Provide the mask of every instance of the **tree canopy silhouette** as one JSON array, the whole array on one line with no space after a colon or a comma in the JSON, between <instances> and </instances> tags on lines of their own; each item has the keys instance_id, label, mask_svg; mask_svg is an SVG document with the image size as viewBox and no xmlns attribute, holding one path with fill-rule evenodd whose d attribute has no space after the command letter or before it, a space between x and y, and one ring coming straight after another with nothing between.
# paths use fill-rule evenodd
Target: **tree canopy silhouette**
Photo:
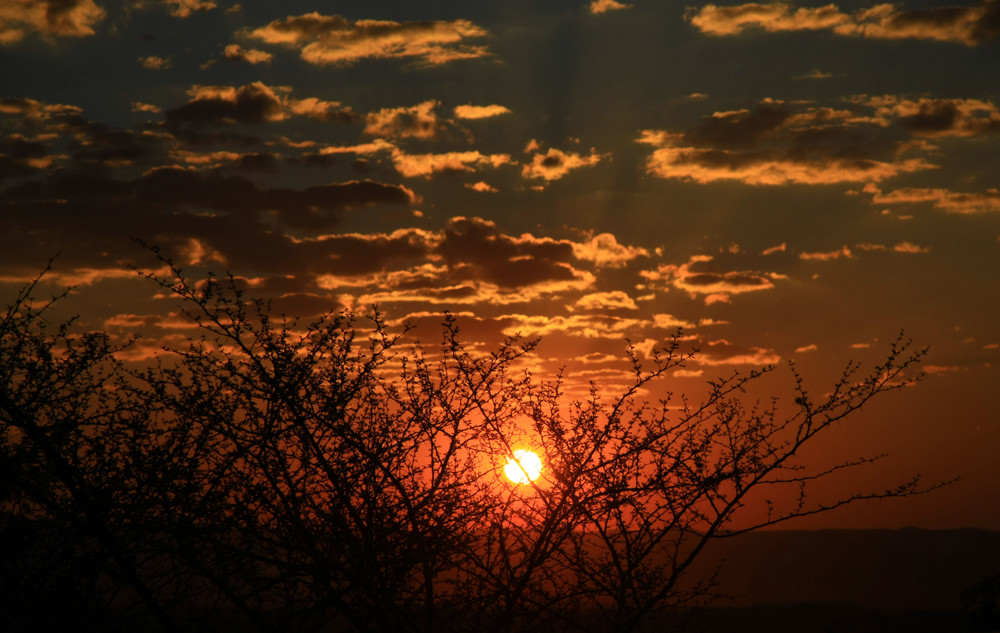
<instances>
[{"instance_id":1,"label":"tree canopy silhouette","mask_svg":"<svg viewBox=\"0 0 1000 633\"><path fill-rule=\"evenodd\" d=\"M818 471L799 460L800 451L874 397L914 382L923 352L901 337L890 344L885 360L868 370L853 362L821 397L809 394L792 368L793 402L748 402L744 390L772 367L715 379L699 402L667 396L649 403L639 397L650 384L692 361L696 351L684 351L679 333L647 360L630 348L631 382L618 394L592 386L588 398L566 399L564 377L540 378L521 368L538 341L511 336L490 353L476 353L463 343L455 320L445 317L440 344L424 347L391 330L377 311L365 319L337 312L307 323L274 316L266 303L246 297L234 278L191 280L166 259L168 274L141 274L176 298L199 334L142 366L119 359L131 343L115 344L106 333L79 332L73 320L51 324L53 301L37 301L38 281L19 291L0 320L0 566L0 589L15 630L45 629L58 622L50 605L57 600L77 630L113 630L155 625L163 630L505 632L541 630L635 631L659 612L688 605L709 593L712 579L690 577L690 568L710 540L866 499L906 496L927 490L915 478L894 488L813 501L811 484L871 460L855 459ZM502 465L524 445L540 453L545 467L537 480L517 486L502 476ZM791 496L791 504L774 505L768 499Z\"/></svg>"}]
</instances>

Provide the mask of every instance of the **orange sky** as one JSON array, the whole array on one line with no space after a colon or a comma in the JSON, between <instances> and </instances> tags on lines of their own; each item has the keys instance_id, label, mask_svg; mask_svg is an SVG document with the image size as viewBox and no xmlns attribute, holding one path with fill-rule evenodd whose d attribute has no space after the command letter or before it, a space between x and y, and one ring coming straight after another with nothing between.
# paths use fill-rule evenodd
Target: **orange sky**
<instances>
[{"instance_id":1,"label":"orange sky","mask_svg":"<svg viewBox=\"0 0 1000 633\"><path fill-rule=\"evenodd\" d=\"M900 329L930 350L922 383L878 402L816 449L815 460L890 453L879 465L835 486L881 488L920 472L931 482L961 476L962 481L925 497L855 508L791 527L1000 527L1000 471L994 466L1000 423L993 400L1000 386L1000 104L997 82L1000 1L798 3L528 2L313 2L11 0L0 5L0 285L5 298L59 253L50 281L79 285L69 304L87 324L123 336L143 331L140 353L191 333L172 305L125 267L155 265L133 238L156 244L193 274L229 270L283 313L300 316L379 303L394 324L413 323L424 340L436 341L442 312L452 312L470 344L484 350L513 332L544 337L533 361L543 377L565 367L568 380L611 387L627 377L626 338L642 356L680 327L701 356L661 388L696 394L712 376L793 360L820 393L850 358L877 361ZM767 389L785 396L792 380L781 368Z\"/></svg>"}]
</instances>

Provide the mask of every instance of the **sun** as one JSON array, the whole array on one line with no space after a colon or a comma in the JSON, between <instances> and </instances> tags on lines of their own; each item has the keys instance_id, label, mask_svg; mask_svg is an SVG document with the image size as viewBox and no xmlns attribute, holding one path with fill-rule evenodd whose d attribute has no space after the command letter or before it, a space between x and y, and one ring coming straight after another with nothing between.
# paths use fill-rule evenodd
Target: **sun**
<instances>
[{"instance_id":1,"label":"sun","mask_svg":"<svg viewBox=\"0 0 1000 633\"><path fill-rule=\"evenodd\" d=\"M527 484L537 479L541 472L542 468L542 462L538 455L530 450L519 449L514 451L513 457L508 459L507 463L504 467L504 473L513 483L522 484Z\"/></svg>"}]
</instances>

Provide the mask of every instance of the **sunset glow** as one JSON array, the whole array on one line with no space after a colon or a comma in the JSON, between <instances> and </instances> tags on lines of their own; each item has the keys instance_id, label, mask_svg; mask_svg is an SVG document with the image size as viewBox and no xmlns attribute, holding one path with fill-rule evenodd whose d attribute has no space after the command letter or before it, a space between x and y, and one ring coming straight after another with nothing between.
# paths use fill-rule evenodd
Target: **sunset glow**
<instances>
[{"instance_id":1,"label":"sunset glow","mask_svg":"<svg viewBox=\"0 0 1000 633\"><path fill-rule=\"evenodd\" d=\"M776 366L775 378L757 395L795 404L790 361L811 386L839 377L850 361L873 362L900 331L929 350L922 382L864 410L862 421L810 456L820 462L887 453L863 478L845 474L844 488L886 488L919 472L931 482L961 477L961 484L911 501L801 519L811 527L1000 527L1000 471L994 464L1000 433L994 395L1000 380L1000 164L1000 0L858 0L637 2L633 0L298 2L215 0L0 0L0 308L56 256L38 296L76 287L64 303L83 329L106 332L113 345L134 341L118 358L136 365L199 334L175 303L133 271L161 269L162 263L136 240L155 247L198 283L212 274L301 327L325 314L351 314L364 341L374 305L391 330L439 355L442 321L452 318L471 357L485 357L509 336L541 339L515 367L543 383L562 376L561 405L633 385L636 367L649 369L673 340L680 354L698 354L637 396L697 401L716 378ZM489 448L485 472L498 475L503 457ZM513 434L527 446L554 448L539 438Z\"/></svg>"},{"instance_id":2,"label":"sunset glow","mask_svg":"<svg viewBox=\"0 0 1000 633\"><path fill-rule=\"evenodd\" d=\"M509 458L504 468L504 473L511 482L518 484L528 484L535 480L540 476L542 469L542 462L539 456L534 452L524 449L519 449L514 451L514 456Z\"/></svg>"}]
</instances>

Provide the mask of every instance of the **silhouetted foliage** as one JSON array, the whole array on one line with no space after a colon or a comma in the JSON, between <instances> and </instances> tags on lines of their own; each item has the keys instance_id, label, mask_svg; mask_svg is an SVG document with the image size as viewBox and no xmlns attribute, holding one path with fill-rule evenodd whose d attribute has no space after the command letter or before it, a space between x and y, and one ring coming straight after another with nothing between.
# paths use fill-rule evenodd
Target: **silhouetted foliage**
<instances>
[{"instance_id":1,"label":"silhouetted foliage","mask_svg":"<svg viewBox=\"0 0 1000 633\"><path fill-rule=\"evenodd\" d=\"M593 386L587 399L567 400L562 376L544 381L521 369L537 341L511 337L490 353L474 353L462 343L454 320L446 318L439 346L405 345L376 312L367 321L336 313L309 323L274 318L267 304L246 298L233 278L192 282L167 260L170 276L143 275L178 299L200 334L142 367L121 362L109 336L47 323L53 302L37 302L33 283L17 295L0 322L0 495L3 598L16 630L57 626L48 605L57 600L78 631L158 625L162 630L333 631L634 631L657 612L692 604L710 592L711 578L687 578L689 568L709 540L865 499L903 496L923 491L915 480L891 489L811 504L809 484L870 460L861 459L817 472L796 461L801 448L874 397L912 382L911 370L924 353L900 337L883 362L865 372L852 363L827 393L814 400L793 368L796 391L791 409L745 402L744 390L771 368L714 380L704 400L640 400L643 389L693 359L676 336L646 362L629 350L634 373L624 393L608 394ZM503 480L499 470L513 450L526 444L543 454L543 476L527 486ZM753 492L768 509L751 524L734 522ZM793 490L791 506L770 505L770 489Z\"/></svg>"}]
</instances>

